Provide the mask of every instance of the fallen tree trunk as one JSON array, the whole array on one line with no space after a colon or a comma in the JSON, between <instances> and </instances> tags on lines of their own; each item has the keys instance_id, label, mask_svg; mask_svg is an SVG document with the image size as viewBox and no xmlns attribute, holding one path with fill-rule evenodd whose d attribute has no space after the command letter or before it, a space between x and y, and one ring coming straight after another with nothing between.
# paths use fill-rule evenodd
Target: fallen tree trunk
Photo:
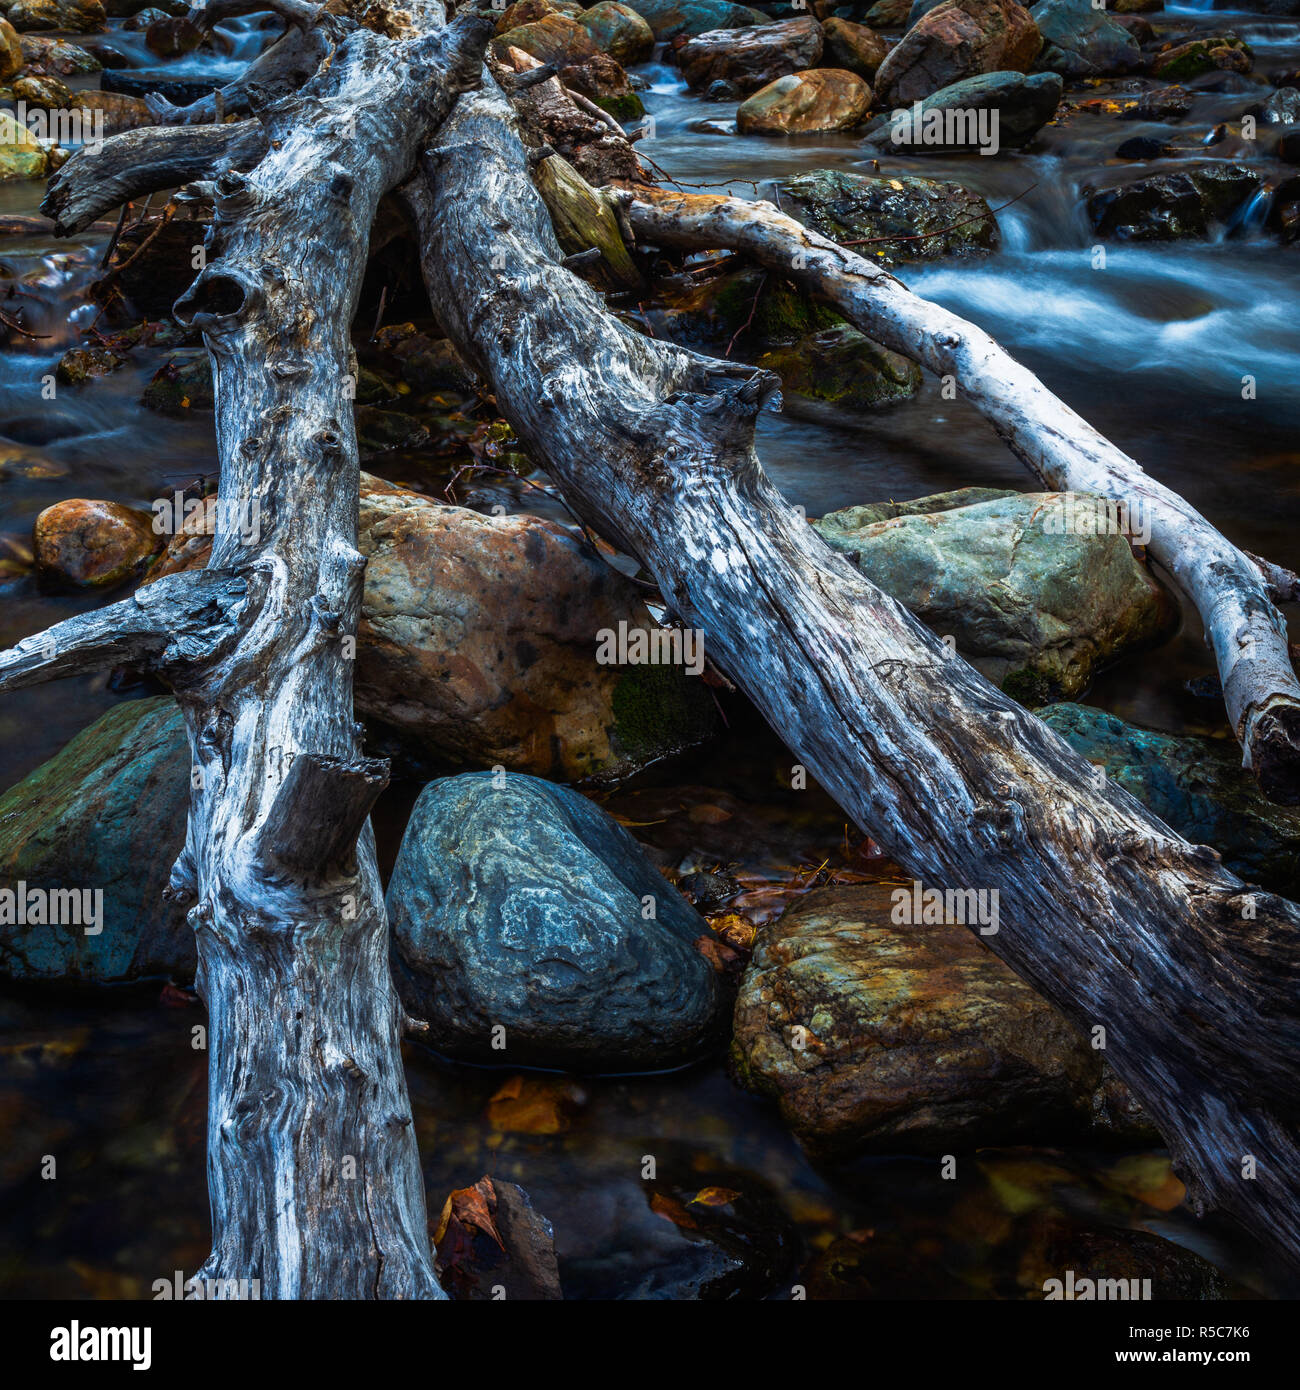
<instances>
[{"instance_id":1,"label":"fallen tree trunk","mask_svg":"<svg viewBox=\"0 0 1300 1390\"><path fill-rule=\"evenodd\" d=\"M1294 1059L1300 1039L1300 908L1249 889L1220 866L1215 851L1184 842L1122 790L1099 783L1094 769L1037 719L1003 695L825 545L766 479L752 449L754 416L776 380L763 372L715 361L640 335L608 314L592 289L558 264L562 255L542 201L525 176L525 153L504 97L489 88L462 98L405 192L422 233L425 277L437 313L456 346L491 382L499 408L578 514L645 565L682 623L702 628L709 657L748 694L795 753L860 826L926 886L999 892L1001 925L989 945L1084 1028L1105 1027L1107 1055L1166 1135L1195 1205L1227 1212L1292 1269L1300 1269L1300 1219Z\"/></svg>"},{"instance_id":2,"label":"fallen tree trunk","mask_svg":"<svg viewBox=\"0 0 1300 1390\"><path fill-rule=\"evenodd\" d=\"M202 329L213 361L221 500L210 566L203 576L177 576L155 600L147 592L29 639L0 661L0 687L128 659L161 671L176 692L186 720L195 771L186 846L172 873L170 893L190 905L199 958L197 984L209 1010L208 1165L214 1246L198 1280L257 1281L266 1298L439 1298L426 1222L424 1191L400 1051L405 1019L390 977L388 928L367 814L386 781L387 766L361 757L348 646L358 621L364 560L356 547L359 471L351 401L349 332L364 269L367 241L379 198L404 176L462 88L477 82L491 21L472 14L438 34L396 43L344 21L330 22L328 60L301 91L274 100L249 92L266 151L251 173L217 169L207 265L175 309L179 318ZM199 133L137 132L130 148L155 149L155 178ZM87 215L75 172L65 181L71 226ZM254 148L249 128L222 127L221 150ZM430 27L442 24L441 8L425 8Z\"/></svg>"},{"instance_id":3,"label":"fallen tree trunk","mask_svg":"<svg viewBox=\"0 0 1300 1390\"><path fill-rule=\"evenodd\" d=\"M832 303L865 334L954 382L1034 475L1049 490L1091 492L1149 509L1151 533L1148 549L1196 606L1218 666L1228 715L1243 750L1244 764L1254 771L1265 794L1278 802L1300 804L1300 686L1289 656L1285 622L1272 603L1271 584L1253 560L1229 542L1185 500L1155 480L1042 385L985 332L947 310L917 296L881 267L803 226L769 203L640 188L609 190L625 209L636 236L660 245L740 251Z\"/></svg>"}]
</instances>

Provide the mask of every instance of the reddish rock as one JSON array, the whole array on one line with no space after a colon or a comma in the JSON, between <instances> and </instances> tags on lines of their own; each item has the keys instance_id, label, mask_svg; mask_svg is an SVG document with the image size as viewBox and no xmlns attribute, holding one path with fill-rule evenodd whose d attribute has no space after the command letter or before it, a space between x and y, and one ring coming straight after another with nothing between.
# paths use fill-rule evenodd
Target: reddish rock
<instances>
[{"instance_id":1,"label":"reddish rock","mask_svg":"<svg viewBox=\"0 0 1300 1390\"><path fill-rule=\"evenodd\" d=\"M782 76L816 67L822 57L823 41L821 26L809 16L774 24L710 31L687 40L677 49L676 58L688 85L693 88L705 88L721 80L740 93L750 93Z\"/></svg>"},{"instance_id":2,"label":"reddish rock","mask_svg":"<svg viewBox=\"0 0 1300 1390\"><path fill-rule=\"evenodd\" d=\"M946 0L919 19L879 66L875 86L880 103L887 107L903 106L922 99L964 78L1000 71L1027 72L1042 49L1042 38L1029 11L1012 0Z\"/></svg>"},{"instance_id":3,"label":"reddish rock","mask_svg":"<svg viewBox=\"0 0 1300 1390\"><path fill-rule=\"evenodd\" d=\"M153 516L111 501L70 499L47 508L38 515L34 527L34 547L37 566L45 576L77 588L110 588L122 583L139 573L162 545L165 538L153 530Z\"/></svg>"},{"instance_id":4,"label":"reddish rock","mask_svg":"<svg viewBox=\"0 0 1300 1390\"><path fill-rule=\"evenodd\" d=\"M737 129L742 134L794 134L852 129L866 118L871 106L871 88L857 75L842 69L814 69L780 78L756 92L737 109Z\"/></svg>"}]
</instances>

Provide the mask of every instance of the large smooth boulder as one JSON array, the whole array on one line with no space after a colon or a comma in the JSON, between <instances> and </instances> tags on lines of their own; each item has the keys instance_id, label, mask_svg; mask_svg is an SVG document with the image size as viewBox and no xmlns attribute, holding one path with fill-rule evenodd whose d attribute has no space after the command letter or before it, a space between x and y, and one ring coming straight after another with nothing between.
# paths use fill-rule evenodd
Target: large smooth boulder
<instances>
[{"instance_id":1,"label":"large smooth boulder","mask_svg":"<svg viewBox=\"0 0 1300 1390\"><path fill-rule=\"evenodd\" d=\"M700 680L677 666L599 664L600 632L654 628L634 585L555 523L524 515L489 517L463 508L443 506L363 474L358 544L367 561L357 652L356 699L358 713L395 736L400 750L444 764L503 767L567 780L619 778L701 741L712 732L715 706ZM212 499L203 518L176 539L149 577L206 564L217 503Z\"/></svg>"},{"instance_id":2,"label":"large smooth boulder","mask_svg":"<svg viewBox=\"0 0 1300 1390\"><path fill-rule=\"evenodd\" d=\"M1138 42L1125 27L1093 7L1090 0L1046 0L1033 9L1033 18L1045 44L1038 61L1040 67L1073 78L1129 73L1141 67L1143 58Z\"/></svg>"},{"instance_id":3,"label":"large smooth boulder","mask_svg":"<svg viewBox=\"0 0 1300 1390\"><path fill-rule=\"evenodd\" d=\"M717 29L736 28L767 23L768 17L761 12L728 0L626 0L630 7L647 21L657 40L671 40L681 34L694 35Z\"/></svg>"},{"instance_id":4,"label":"large smooth boulder","mask_svg":"<svg viewBox=\"0 0 1300 1390\"><path fill-rule=\"evenodd\" d=\"M1236 741L1172 735L1137 727L1104 710L1066 702L1041 711L1039 716L1087 760L1105 769L1107 778L1127 790L1170 827L1194 843L1210 845L1222 853L1225 866L1248 881L1287 897L1300 899L1300 809L1271 803L1261 792L1254 776L1243 768Z\"/></svg>"},{"instance_id":5,"label":"large smooth boulder","mask_svg":"<svg viewBox=\"0 0 1300 1390\"><path fill-rule=\"evenodd\" d=\"M821 26L810 16L773 24L708 32L687 40L676 52L677 62L688 85L694 89L707 88L716 82L723 82L736 93L747 94L783 76L817 66L822 54L823 42Z\"/></svg>"},{"instance_id":6,"label":"large smooth boulder","mask_svg":"<svg viewBox=\"0 0 1300 1390\"><path fill-rule=\"evenodd\" d=\"M1103 1067L1102 1057L1076 1027L992 954L968 926L952 921L912 921L913 886L871 885L817 889L760 929L735 1007L732 1064L740 1083L777 1101L785 1121L818 1158L840 1159L866 1152L931 1152L1083 1134L1094 1123L1114 1134L1140 1123L1133 1102Z\"/></svg>"},{"instance_id":7,"label":"large smooth boulder","mask_svg":"<svg viewBox=\"0 0 1300 1390\"><path fill-rule=\"evenodd\" d=\"M862 122L871 107L871 88L860 77L843 69L812 69L783 77L759 89L736 109L737 130L742 134L800 134L851 129Z\"/></svg>"},{"instance_id":8,"label":"large smooth boulder","mask_svg":"<svg viewBox=\"0 0 1300 1390\"><path fill-rule=\"evenodd\" d=\"M915 106L881 116L864 130L864 137L885 151L906 149L909 153L938 153L1023 147L1055 115L1063 94L1063 81L1057 73L1037 73L1030 76L1017 72L1000 72L969 78L949 86ZM977 114L982 112L996 112L996 123Z\"/></svg>"},{"instance_id":9,"label":"large smooth boulder","mask_svg":"<svg viewBox=\"0 0 1300 1390\"><path fill-rule=\"evenodd\" d=\"M1030 13L1013 0L946 0L917 21L880 65L875 84L878 102L885 106L901 106L926 97L964 78L997 71L1029 71L1043 43Z\"/></svg>"},{"instance_id":10,"label":"large smooth boulder","mask_svg":"<svg viewBox=\"0 0 1300 1390\"><path fill-rule=\"evenodd\" d=\"M718 975L698 945L712 940L707 924L664 879L625 829L578 792L530 777L483 773L436 780L421 793L408 824L387 894L397 985L411 1012L429 1023L428 1041L440 1051L469 1060L596 1072L663 1069L694 1061L716 1043L722 993Z\"/></svg>"},{"instance_id":11,"label":"large smooth boulder","mask_svg":"<svg viewBox=\"0 0 1300 1390\"><path fill-rule=\"evenodd\" d=\"M1092 192L1085 189L1087 214L1097 234L1123 241L1159 241L1207 238L1215 227L1225 225L1262 186L1259 174L1242 165L1219 161L1153 175Z\"/></svg>"},{"instance_id":12,"label":"large smooth boulder","mask_svg":"<svg viewBox=\"0 0 1300 1390\"><path fill-rule=\"evenodd\" d=\"M65 914L63 925L0 922L0 974L9 979L109 983L162 974L191 978L195 963L194 937L181 907L162 898L173 864L184 843L190 784L190 754L180 709L170 697L121 703L75 737L62 751L0 797L0 886L13 890L20 881L30 890L102 890L101 932L88 935Z\"/></svg>"},{"instance_id":13,"label":"large smooth boulder","mask_svg":"<svg viewBox=\"0 0 1300 1390\"><path fill-rule=\"evenodd\" d=\"M778 185L782 207L817 232L839 242L869 239L868 254L884 267L912 261L979 256L999 246L998 226L986 200L956 183L908 175L870 176L837 169L818 169L782 180Z\"/></svg>"},{"instance_id":14,"label":"large smooth boulder","mask_svg":"<svg viewBox=\"0 0 1300 1390\"><path fill-rule=\"evenodd\" d=\"M1087 514L1085 494L1026 494L974 488L911 501L847 508L812 523L831 547L848 558L872 582L905 605L938 635L952 637L958 653L1017 698L1034 705L1079 694L1100 667L1170 637L1177 628L1179 611L1167 592L1135 557L1125 534L1075 534L1073 519Z\"/></svg>"},{"instance_id":15,"label":"large smooth boulder","mask_svg":"<svg viewBox=\"0 0 1300 1390\"><path fill-rule=\"evenodd\" d=\"M654 45L654 34L647 21L630 6L614 0L604 0L576 17L578 21L587 31L598 49L625 67L650 58Z\"/></svg>"}]
</instances>

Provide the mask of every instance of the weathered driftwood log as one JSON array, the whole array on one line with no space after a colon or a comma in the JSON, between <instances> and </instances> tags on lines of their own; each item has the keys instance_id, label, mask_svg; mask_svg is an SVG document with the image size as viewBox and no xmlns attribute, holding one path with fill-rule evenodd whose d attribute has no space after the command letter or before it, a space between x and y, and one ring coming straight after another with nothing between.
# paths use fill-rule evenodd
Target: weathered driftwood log
<instances>
[{"instance_id":1,"label":"weathered driftwood log","mask_svg":"<svg viewBox=\"0 0 1300 1390\"><path fill-rule=\"evenodd\" d=\"M56 236L70 236L85 229L100 216L134 198L201 180L209 180L228 170L248 172L265 156L268 147L265 129L256 119L230 124L150 127L137 128L108 138L99 147L87 146L51 178L40 210L54 221Z\"/></svg>"},{"instance_id":2,"label":"weathered driftwood log","mask_svg":"<svg viewBox=\"0 0 1300 1390\"><path fill-rule=\"evenodd\" d=\"M177 306L178 317L203 329L214 365L221 501L258 525L218 525L209 569L198 583L174 584L40 634L0 660L0 688L89 665L141 660L165 673L184 710L196 773L185 849L172 872L171 893L189 903L210 1027L208 1162L214 1246L200 1278L259 1280L263 1298L436 1298L422 1180L400 1052L404 1017L390 978L387 923L367 815L387 770L360 755L348 645L358 620L364 559L356 549L359 473L349 386L349 332L379 197L406 174L460 90L478 80L491 21L472 14L438 34L397 43L338 20L330 59L299 93L253 107L269 149L248 175L229 167L218 176L207 266Z\"/></svg>"},{"instance_id":3,"label":"weathered driftwood log","mask_svg":"<svg viewBox=\"0 0 1300 1390\"><path fill-rule=\"evenodd\" d=\"M1042 484L1051 490L1091 492L1146 508L1151 519L1149 550L1196 606L1217 662L1229 717L1243 749L1245 765L1253 769L1265 793L1279 802L1300 803L1300 686L1289 656L1285 622L1271 601L1270 584L1253 561L1230 542L1184 499L1158 482L1048 390L981 329L917 295L882 268L810 230L769 203L719 196L640 189L610 191L625 206L635 234L657 245L740 251L823 297L872 338L952 380Z\"/></svg>"},{"instance_id":4,"label":"weathered driftwood log","mask_svg":"<svg viewBox=\"0 0 1300 1390\"><path fill-rule=\"evenodd\" d=\"M1086 1028L1105 1027L1107 1054L1166 1135L1195 1202L1226 1211L1283 1260L1300 1269L1300 1221L1294 1060L1300 1040L1300 907L1248 888L1219 865L1215 851L1186 843L1088 765L1042 723L1001 693L830 550L766 479L753 452L754 415L775 381L764 373L710 360L637 333L606 313L596 292L558 264L561 254L543 203L525 177L525 155L503 96L488 88L461 98L406 191L423 236L425 277L438 315L458 348L491 382L499 407L581 516L644 563L682 623L702 628L710 658L742 688L855 821L926 886L1000 893L1000 932L986 939L995 951Z\"/></svg>"}]
</instances>

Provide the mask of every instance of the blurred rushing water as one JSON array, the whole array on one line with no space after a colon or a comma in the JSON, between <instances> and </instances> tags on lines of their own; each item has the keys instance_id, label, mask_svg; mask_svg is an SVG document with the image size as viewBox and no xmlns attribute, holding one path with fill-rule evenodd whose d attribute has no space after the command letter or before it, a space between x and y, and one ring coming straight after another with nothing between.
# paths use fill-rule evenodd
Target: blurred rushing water
<instances>
[{"instance_id":1,"label":"blurred rushing water","mask_svg":"<svg viewBox=\"0 0 1300 1390\"><path fill-rule=\"evenodd\" d=\"M771 197L768 180L823 166L957 178L997 207L1003 249L984 261L901 269L908 285L986 328L1087 419L1246 547L1294 566L1300 513L1297 250L1280 247L1250 217L1211 244L1108 247L1105 271L1094 269L1081 190L1144 171L1112 157L1122 139L1156 132L1187 148L1181 157L1255 157L1235 136L1206 148L1208 131L1249 105L1246 87L1229 78L1176 126L1083 115L1045 133L1033 155L874 159L853 137L743 138L733 133L734 107L688 96L671 66L643 67L655 129L643 151L682 182ZM1043 1152L984 1156L955 1183L936 1183L931 1160L879 1159L845 1173L819 1173L764 1104L732 1087L717 1065L669 1077L586 1081L567 1094L564 1126L553 1134L502 1124L492 1105L503 1075L449 1065L414 1047L407 1055L431 1202L489 1172L521 1183L555 1225L566 1286L589 1295L633 1290L664 1235L636 1177L640 1156L671 1139L673 1171L766 1193L781 1213L793 1262L783 1288L838 1239L879 1240L909 1296L1016 1295L1016 1222L1028 1212L1159 1232L1209 1254L1245 1285L1269 1287L1251 1259L1180 1212L1162 1156ZM194 1269L206 1253L203 1056L188 1045L202 1010L148 986L87 998L0 997L0 1118L7 1140L0 1180L0 1296L149 1297L151 1281ZM60 242L31 222L0 237L0 275L23 306L30 338L14 334L0 354L0 543L21 549L40 509L69 496L112 498L139 506L216 467L210 416L178 421L145 411L137 402L163 351L136 350L127 369L45 401L41 382L96 314L83 298L107 243L107 225ZM1027 488L1033 483L974 411L927 384L919 396L851 428L769 413L759 421L760 456L777 483L814 515L851 503L916 496L972 484ZM1193 613L1182 635L1156 656L1130 660L1099 679L1090 697L1127 717L1173 729L1217 726L1219 714L1186 694L1183 682L1211 669ZM0 703L0 787L18 780L118 698L102 675L7 696ZM278 30L276 22L259 15L220 27L215 49L163 64L115 20L109 43L127 66L173 78L231 78ZM1254 46L1261 72L1300 67L1300 23L1187 3L1154 17L1201 29L1231 27ZM6 644L101 599L44 592L29 574L0 579L0 643ZM690 775L761 800L757 744L740 734ZM0 218L34 215L41 185L0 185ZM58 1183L39 1179L40 1155L60 1153ZM379 820L386 861L400 813ZM1257 378L1257 399L1241 399L1245 374Z\"/></svg>"}]
</instances>

